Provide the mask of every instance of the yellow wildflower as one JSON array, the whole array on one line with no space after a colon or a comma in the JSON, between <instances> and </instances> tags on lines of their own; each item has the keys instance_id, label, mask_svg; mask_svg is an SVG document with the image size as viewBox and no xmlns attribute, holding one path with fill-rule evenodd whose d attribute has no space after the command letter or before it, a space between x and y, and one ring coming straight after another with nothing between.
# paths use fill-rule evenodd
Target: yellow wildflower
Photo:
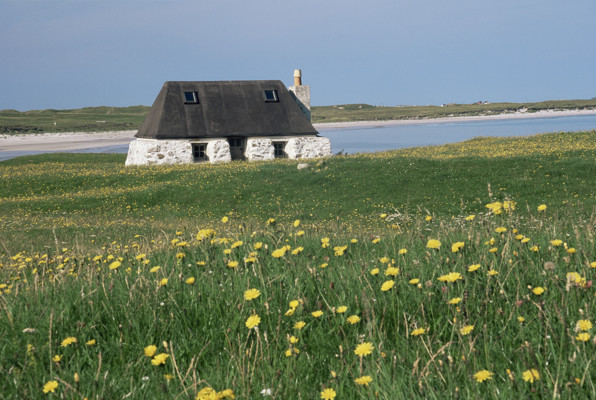
<instances>
[{"instance_id":1,"label":"yellow wildflower","mask_svg":"<svg viewBox=\"0 0 596 400\"><path fill-rule=\"evenodd\" d=\"M396 282L392 280L388 280L383 283L381 287L381 291L387 291L391 289L394 285L395 283Z\"/></svg>"},{"instance_id":2,"label":"yellow wildflower","mask_svg":"<svg viewBox=\"0 0 596 400\"><path fill-rule=\"evenodd\" d=\"M252 288L254 289L249 289L244 292L244 299L248 301L255 299L259 297L261 293L258 289L256 289Z\"/></svg>"},{"instance_id":3,"label":"yellow wildflower","mask_svg":"<svg viewBox=\"0 0 596 400\"><path fill-rule=\"evenodd\" d=\"M354 382L358 385L364 386L368 386L368 384L372 382L372 378L371 377L367 375L368 376L362 376L355 379L354 378Z\"/></svg>"},{"instance_id":4,"label":"yellow wildflower","mask_svg":"<svg viewBox=\"0 0 596 400\"><path fill-rule=\"evenodd\" d=\"M477 372L473 375L473 377L474 379L479 382L482 382L486 380L492 379L493 373L487 370L481 370Z\"/></svg>"},{"instance_id":5,"label":"yellow wildflower","mask_svg":"<svg viewBox=\"0 0 596 400\"><path fill-rule=\"evenodd\" d=\"M194 284L195 280L195 278L194 277L190 277L185 280L185 283L190 285Z\"/></svg>"},{"instance_id":6,"label":"yellow wildflower","mask_svg":"<svg viewBox=\"0 0 596 400\"><path fill-rule=\"evenodd\" d=\"M439 249L441 245L441 243L439 240L433 239L429 239L427 243L426 247L430 249Z\"/></svg>"},{"instance_id":7,"label":"yellow wildflower","mask_svg":"<svg viewBox=\"0 0 596 400\"><path fill-rule=\"evenodd\" d=\"M303 321L299 321L294 324L294 329L300 330L307 324Z\"/></svg>"},{"instance_id":8,"label":"yellow wildflower","mask_svg":"<svg viewBox=\"0 0 596 400\"><path fill-rule=\"evenodd\" d=\"M165 364L166 360L169 356L170 355L163 353L161 353L153 357L152 361L151 359L151 364L155 366L159 366L160 365Z\"/></svg>"},{"instance_id":9,"label":"yellow wildflower","mask_svg":"<svg viewBox=\"0 0 596 400\"><path fill-rule=\"evenodd\" d=\"M474 325L465 325L467 326L463 326L460 330L460 334L465 335L467 335L471 333L474 329Z\"/></svg>"},{"instance_id":10,"label":"yellow wildflower","mask_svg":"<svg viewBox=\"0 0 596 400\"><path fill-rule=\"evenodd\" d=\"M461 274L457 272L452 272L450 273L442 276L438 278L439 281L446 282L454 282L458 280L461 280L462 278Z\"/></svg>"},{"instance_id":11,"label":"yellow wildflower","mask_svg":"<svg viewBox=\"0 0 596 400\"><path fill-rule=\"evenodd\" d=\"M355 354L361 357L368 355L370 355L374 349L374 346L369 342L366 342L359 344L354 351Z\"/></svg>"},{"instance_id":12,"label":"yellow wildflower","mask_svg":"<svg viewBox=\"0 0 596 400\"><path fill-rule=\"evenodd\" d=\"M528 370L527 370L522 373L522 377L524 381L532 383L536 380L540 380L540 375L538 371L535 369L530 369Z\"/></svg>"},{"instance_id":13,"label":"yellow wildflower","mask_svg":"<svg viewBox=\"0 0 596 400\"><path fill-rule=\"evenodd\" d=\"M150 345L144 348L144 352L145 356L149 357L153 357L155 355L157 348L155 345Z\"/></svg>"},{"instance_id":14,"label":"yellow wildflower","mask_svg":"<svg viewBox=\"0 0 596 400\"><path fill-rule=\"evenodd\" d=\"M473 264L468 267L468 272L473 272L479 269L481 265L479 264Z\"/></svg>"},{"instance_id":15,"label":"yellow wildflower","mask_svg":"<svg viewBox=\"0 0 596 400\"><path fill-rule=\"evenodd\" d=\"M538 206L537 210L539 211L543 211L547 209L547 206L544 204L542 204Z\"/></svg>"},{"instance_id":16,"label":"yellow wildflower","mask_svg":"<svg viewBox=\"0 0 596 400\"><path fill-rule=\"evenodd\" d=\"M70 345L70 344L77 343L77 341L76 337L66 337L61 343L61 347L66 347Z\"/></svg>"},{"instance_id":17,"label":"yellow wildflower","mask_svg":"<svg viewBox=\"0 0 596 400\"><path fill-rule=\"evenodd\" d=\"M116 269L121 266L121 262L119 261L115 261L111 263L108 268L110 269L108 270L112 270Z\"/></svg>"},{"instance_id":18,"label":"yellow wildflower","mask_svg":"<svg viewBox=\"0 0 596 400\"><path fill-rule=\"evenodd\" d=\"M532 291L534 294L539 296L540 295L544 293L545 289L542 287L537 287L533 289L532 290Z\"/></svg>"},{"instance_id":19,"label":"yellow wildflower","mask_svg":"<svg viewBox=\"0 0 596 400\"><path fill-rule=\"evenodd\" d=\"M358 323L361 319L358 315L351 315L345 320L348 322L353 325L354 324Z\"/></svg>"},{"instance_id":20,"label":"yellow wildflower","mask_svg":"<svg viewBox=\"0 0 596 400\"><path fill-rule=\"evenodd\" d=\"M338 307L336 311L338 314L345 313L347 310L347 306L341 306L339 307Z\"/></svg>"},{"instance_id":21,"label":"yellow wildflower","mask_svg":"<svg viewBox=\"0 0 596 400\"><path fill-rule=\"evenodd\" d=\"M323 315L323 311L319 310L315 311L310 314L315 318L317 318Z\"/></svg>"},{"instance_id":22,"label":"yellow wildflower","mask_svg":"<svg viewBox=\"0 0 596 400\"><path fill-rule=\"evenodd\" d=\"M57 389L59 385L57 381L48 381L43 387L43 393L54 393L56 389Z\"/></svg>"},{"instance_id":23,"label":"yellow wildflower","mask_svg":"<svg viewBox=\"0 0 596 400\"><path fill-rule=\"evenodd\" d=\"M334 389L330 388L325 388L321 393L321 399L326 400L331 400L335 399L336 395L336 393Z\"/></svg>"},{"instance_id":24,"label":"yellow wildflower","mask_svg":"<svg viewBox=\"0 0 596 400\"><path fill-rule=\"evenodd\" d=\"M261 320L259 316L255 314L251 316L246 320L245 325L248 329L252 329L258 326Z\"/></svg>"},{"instance_id":25,"label":"yellow wildflower","mask_svg":"<svg viewBox=\"0 0 596 400\"><path fill-rule=\"evenodd\" d=\"M418 278L414 278L414 279L409 280L409 284L413 285L417 285L420 281Z\"/></svg>"},{"instance_id":26,"label":"yellow wildflower","mask_svg":"<svg viewBox=\"0 0 596 400\"><path fill-rule=\"evenodd\" d=\"M449 304L453 304L454 305L460 303L462 299L461 297L457 297L455 298L451 298L453 299L449 300Z\"/></svg>"},{"instance_id":27,"label":"yellow wildflower","mask_svg":"<svg viewBox=\"0 0 596 400\"><path fill-rule=\"evenodd\" d=\"M452 245L452 252L455 253L462 249L465 245L465 243L463 242L457 242L453 244Z\"/></svg>"},{"instance_id":28,"label":"yellow wildflower","mask_svg":"<svg viewBox=\"0 0 596 400\"><path fill-rule=\"evenodd\" d=\"M590 339L591 335L589 333L585 332L581 332L576 336L576 340L586 342Z\"/></svg>"},{"instance_id":29,"label":"yellow wildflower","mask_svg":"<svg viewBox=\"0 0 596 400\"><path fill-rule=\"evenodd\" d=\"M418 336L426 333L426 329L424 328L420 328L416 329L411 332L411 336Z\"/></svg>"},{"instance_id":30,"label":"yellow wildflower","mask_svg":"<svg viewBox=\"0 0 596 400\"><path fill-rule=\"evenodd\" d=\"M587 331L591 330L593 326L590 320L582 319L584 320L578 320L576 324L576 331Z\"/></svg>"}]
</instances>

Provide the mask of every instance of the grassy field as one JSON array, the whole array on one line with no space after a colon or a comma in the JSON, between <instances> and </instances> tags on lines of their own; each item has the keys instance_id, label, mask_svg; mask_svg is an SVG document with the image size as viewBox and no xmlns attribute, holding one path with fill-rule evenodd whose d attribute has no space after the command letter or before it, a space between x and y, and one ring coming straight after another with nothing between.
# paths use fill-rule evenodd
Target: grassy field
<instances>
[{"instance_id":1,"label":"grassy field","mask_svg":"<svg viewBox=\"0 0 596 400\"><path fill-rule=\"evenodd\" d=\"M385 399L408 398L595 398L593 315L596 302L593 280L596 269L595 224L596 131L517 138L481 138L457 144L333 158L311 162L310 170L297 171L295 161L132 168L124 168L124 155L84 154L51 154L0 161L0 387L0 398L168 398Z\"/></svg>"},{"instance_id":2,"label":"grassy field","mask_svg":"<svg viewBox=\"0 0 596 400\"><path fill-rule=\"evenodd\" d=\"M441 106L380 107L363 104L356 104L312 107L312 119L313 123L333 122L388 120L434 118L457 116L468 116L510 113L525 109L530 113L542 110L567 110L596 109L596 100L560 100L531 103L456 104ZM51 132L88 132L138 129L151 108L146 106L122 107L92 107L70 110L37 110L22 112L14 110L0 110L0 134L36 133Z\"/></svg>"}]
</instances>

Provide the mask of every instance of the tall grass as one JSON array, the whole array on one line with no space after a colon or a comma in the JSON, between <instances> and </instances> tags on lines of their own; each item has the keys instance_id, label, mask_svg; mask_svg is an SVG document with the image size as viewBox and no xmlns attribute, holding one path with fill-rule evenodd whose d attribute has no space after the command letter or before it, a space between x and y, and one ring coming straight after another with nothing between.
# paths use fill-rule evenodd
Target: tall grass
<instances>
[{"instance_id":1,"label":"tall grass","mask_svg":"<svg viewBox=\"0 0 596 400\"><path fill-rule=\"evenodd\" d=\"M299 173L289 161L266 164L234 163L230 165L124 169L121 156L61 155L32 157L0 163L3 184L0 242L4 250L0 258L0 378L3 398L202 398L210 388L221 398L313 398L335 394L339 398L595 398L593 318L595 295L592 283L596 269L594 238L594 133L550 135L524 139L528 155L514 155L518 146L496 139L473 150L473 157L460 154L475 143L439 148L335 158ZM359 351L361 343L371 347L370 355ZM541 141L558 147L535 145Z\"/></svg>"}]
</instances>

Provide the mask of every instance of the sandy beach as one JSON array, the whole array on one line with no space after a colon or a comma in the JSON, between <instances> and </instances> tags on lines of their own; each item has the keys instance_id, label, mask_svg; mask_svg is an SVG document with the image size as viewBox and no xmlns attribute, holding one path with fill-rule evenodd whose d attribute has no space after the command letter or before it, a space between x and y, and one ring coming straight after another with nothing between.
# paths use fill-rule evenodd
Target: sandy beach
<instances>
[{"instance_id":1,"label":"sandy beach","mask_svg":"<svg viewBox=\"0 0 596 400\"><path fill-rule=\"evenodd\" d=\"M124 131L94 132L91 133L70 132L35 134L7 135L0 135L0 152L24 152L67 151L80 150L111 146L124 145L133 140L137 130ZM428 124L433 124L445 122L483 121L487 120L554 117L589 115L596 115L596 110L581 110L559 111L546 110L533 113L521 113L523 112L493 115L462 117L451 117L432 119L375 121L367 121L332 123L317 123L313 124L316 129L322 132L326 130L378 126Z\"/></svg>"}]
</instances>

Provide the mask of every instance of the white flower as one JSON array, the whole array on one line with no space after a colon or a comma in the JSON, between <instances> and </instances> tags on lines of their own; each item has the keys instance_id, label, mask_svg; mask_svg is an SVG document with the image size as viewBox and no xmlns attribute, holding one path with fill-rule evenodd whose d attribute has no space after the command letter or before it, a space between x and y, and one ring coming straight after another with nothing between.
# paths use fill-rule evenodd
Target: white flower
<instances>
[{"instance_id":1,"label":"white flower","mask_svg":"<svg viewBox=\"0 0 596 400\"><path fill-rule=\"evenodd\" d=\"M271 396L272 394L272 390L268 388L266 388L262 390L261 391L260 393L265 397L266 396Z\"/></svg>"}]
</instances>

